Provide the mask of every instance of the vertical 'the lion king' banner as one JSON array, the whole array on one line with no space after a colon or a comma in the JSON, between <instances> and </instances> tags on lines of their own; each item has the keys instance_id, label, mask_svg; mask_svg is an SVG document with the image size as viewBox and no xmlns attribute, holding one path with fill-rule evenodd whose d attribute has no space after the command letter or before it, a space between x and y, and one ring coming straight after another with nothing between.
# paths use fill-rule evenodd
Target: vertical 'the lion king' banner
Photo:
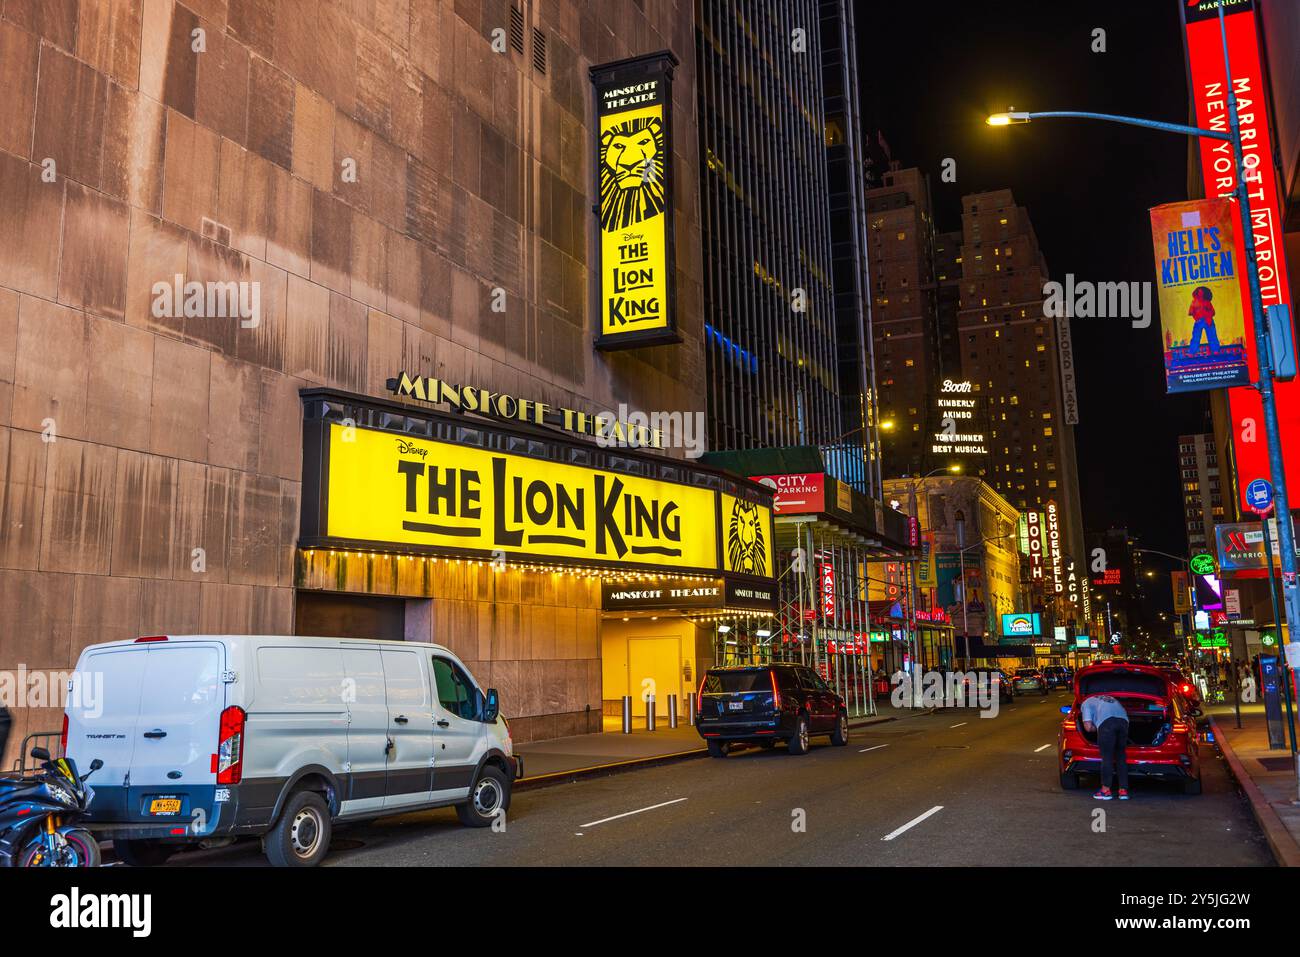
<instances>
[{"instance_id":1,"label":"vertical 'the lion king' banner","mask_svg":"<svg viewBox=\"0 0 1300 957\"><path fill-rule=\"evenodd\" d=\"M595 93L597 128L595 164L600 234L599 251L599 325L595 346L602 349L617 349L680 341L675 328L671 108L671 79L677 59L669 50L590 68Z\"/></svg>"}]
</instances>

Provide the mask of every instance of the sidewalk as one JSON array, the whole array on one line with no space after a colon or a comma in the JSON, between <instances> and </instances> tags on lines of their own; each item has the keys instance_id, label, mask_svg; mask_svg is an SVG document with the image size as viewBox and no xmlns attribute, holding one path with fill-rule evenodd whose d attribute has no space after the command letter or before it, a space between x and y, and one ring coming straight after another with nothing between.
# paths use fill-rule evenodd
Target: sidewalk
<instances>
[{"instance_id":1,"label":"sidewalk","mask_svg":"<svg viewBox=\"0 0 1300 957\"><path fill-rule=\"evenodd\" d=\"M592 774L702 756L708 752L695 728L683 721L675 730L662 721L653 733L637 727L630 735L617 730L601 733L578 735L521 744L515 750L524 760L525 777L516 783L516 788L535 786ZM931 712L895 709L884 703L877 715L849 719L851 729Z\"/></svg>"},{"instance_id":2,"label":"sidewalk","mask_svg":"<svg viewBox=\"0 0 1300 957\"><path fill-rule=\"evenodd\" d=\"M1269 750L1267 729L1262 704L1242 705L1242 728L1237 729L1234 707L1217 705L1208 709L1217 743L1229 766L1230 771L1251 803L1252 810L1279 864L1286 866L1300 866L1300 807L1292 803L1296 797L1296 777L1289 748Z\"/></svg>"}]
</instances>

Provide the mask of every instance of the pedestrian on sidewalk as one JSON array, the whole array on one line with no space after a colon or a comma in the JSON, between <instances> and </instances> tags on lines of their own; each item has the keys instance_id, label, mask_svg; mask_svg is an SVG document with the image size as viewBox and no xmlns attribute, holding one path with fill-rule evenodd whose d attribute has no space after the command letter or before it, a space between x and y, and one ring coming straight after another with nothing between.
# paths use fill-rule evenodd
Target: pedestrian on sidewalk
<instances>
[{"instance_id":1,"label":"pedestrian on sidewalk","mask_svg":"<svg viewBox=\"0 0 1300 957\"><path fill-rule=\"evenodd\" d=\"M1128 715L1123 705L1110 695L1098 694L1085 699L1080 710L1085 730L1096 734L1101 759L1100 778L1100 788L1092 795L1095 799L1109 801L1114 795L1109 784L1118 773L1118 800L1128 800L1126 753L1129 725Z\"/></svg>"}]
</instances>

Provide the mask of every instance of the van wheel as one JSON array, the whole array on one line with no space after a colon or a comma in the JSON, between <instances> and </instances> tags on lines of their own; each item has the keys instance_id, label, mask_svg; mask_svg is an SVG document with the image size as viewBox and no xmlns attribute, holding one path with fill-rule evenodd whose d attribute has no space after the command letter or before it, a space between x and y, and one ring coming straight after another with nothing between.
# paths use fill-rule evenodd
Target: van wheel
<instances>
[{"instance_id":1,"label":"van wheel","mask_svg":"<svg viewBox=\"0 0 1300 957\"><path fill-rule=\"evenodd\" d=\"M807 718L801 714L797 720L796 732L788 741L788 752L795 755L805 755L809 749L809 735Z\"/></svg>"},{"instance_id":2,"label":"van wheel","mask_svg":"<svg viewBox=\"0 0 1300 957\"><path fill-rule=\"evenodd\" d=\"M1200 795L1202 792L1202 781L1200 777L1185 779L1183 783L1183 792L1187 795Z\"/></svg>"},{"instance_id":3,"label":"van wheel","mask_svg":"<svg viewBox=\"0 0 1300 957\"><path fill-rule=\"evenodd\" d=\"M132 867L147 867L160 866L166 862L177 849L175 845L167 845L157 841L144 839L134 840L114 840L113 845L115 853L121 862Z\"/></svg>"},{"instance_id":4,"label":"van wheel","mask_svg":"<svg viewBox=\"0 0 1300 957\"><path fill-rule=\"evenodd\" d=\"M718 758L725 758L728 753L728 745L724 742L714 740L710 740L706 742L707 744L708 752L711 757Z\"/></svg>"},{"instance_id":5,"label":"van wheel","mask_svg":"<svg viewBox=\"0 0 1300 957\"><path fill-rule=\"evenodd\" d=\"M471 827L489 827L499 814L504 814L508 809L510 801L510 785L505 773L494 765L485 765L471 789L470 798L467 802L456 806L457 815L463 825Z\"/></svg>"},{"instance_id":6,"label":"van wheel","mask_svg":"<svg viewBox=\"0 0 1300 957\"><path fill-rule=\"evenodd\" d=\"M301 791L291 796L276 823L264 838L265 853L272 865L279 867L309 867L318 865L328 851L332 828L328 808L323 798L315 792Z\"/></svg>"},{"instance_id":7,"label":"van wheel","mask_svg":"<svg viewBox=\"0 0 1300 957\"><path fill-rule=\"evenodd\" d=\"M1079 779L1077 774L1073 772L1060 773L1060 785L1062 789L1071 790L1079 789Z\"/></svg>"},{"instance_id":8,"label":"van wheel","mask_svg":"<svg viewBox=\"0 0 1300 957\"><path fill-rule=\"evenodd\" d=\"M846 715L838 715L835 727L831 734L830 740L833 746L846 746L849 742L849 731L847 719Z\"/></svg>"}]
</instances>

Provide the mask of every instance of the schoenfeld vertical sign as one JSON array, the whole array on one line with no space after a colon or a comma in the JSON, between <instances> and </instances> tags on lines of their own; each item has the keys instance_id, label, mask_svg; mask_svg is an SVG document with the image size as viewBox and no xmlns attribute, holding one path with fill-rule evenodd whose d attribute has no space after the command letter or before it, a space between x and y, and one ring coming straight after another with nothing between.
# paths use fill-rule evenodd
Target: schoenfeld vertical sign
<instances>
[{"instance_id":1,"label":"schoenfeld vertical sign","mask_svg":"<svg viewBox=\"0 0 1300 957\"><path fill-rule=\"evenodd\" d=\"M671 79L678 60L669 50L590 68L596 104L596 209L599 219L599 324L595 345L602 349L617 349L680 341L675 328L671 106Z\"/></svg>"}]
</instances>

